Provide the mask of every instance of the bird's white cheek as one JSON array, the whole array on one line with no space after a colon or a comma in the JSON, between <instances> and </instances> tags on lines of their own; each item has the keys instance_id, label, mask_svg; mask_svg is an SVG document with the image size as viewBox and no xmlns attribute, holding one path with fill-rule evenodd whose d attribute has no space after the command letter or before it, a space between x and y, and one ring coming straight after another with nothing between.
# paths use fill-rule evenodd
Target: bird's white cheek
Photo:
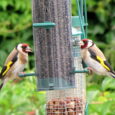
<instances>
[{"instance_id":1,"label":"bird's white cheek","mask_svg":"<svg viewBox=\"0 0 115 115\"><path fill-rule=\"evenodd\" d=\"M93 44L93 42L89 40L87 46L87 48L91 47Z\"/></svg>"}]
</instances>

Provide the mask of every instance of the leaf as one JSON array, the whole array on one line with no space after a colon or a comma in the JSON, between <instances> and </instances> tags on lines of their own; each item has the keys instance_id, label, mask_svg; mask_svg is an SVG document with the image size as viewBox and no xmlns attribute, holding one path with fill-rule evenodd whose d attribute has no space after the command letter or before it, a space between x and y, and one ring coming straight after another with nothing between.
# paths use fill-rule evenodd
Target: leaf
<instances>
[{"instance_id":1,"label":"leaf","mask_svg":"<svg viewBox=\"0 0 115 115\"><path fill-rule=\"evenodd\" d=\"M3 9L6 10L6 8L8 4L6 0L1 0L0 3L0 7L1 5Z\"/></svg>"},{"instance_id":2,"label":"leaf","mask_svg":"<svg viewBox=\"0 0 115 115\"><path fill-rule=\"evenodd\" d=\"M87 93L88 101L87 99L88 103L91 103L91 101L95 100L99 94L101 92L98 90L88 90Z\"/></svg>"},{"instance_id":3,"label":"leaf","mask_svg":"<svg viewBox=\"0 0 115 115\"><path fill-rule=\"evenodd\" d=\"M114 82L113 78L107 77L103 80L102 84L102 88L103 90L104 91L110 88L111 89L115 89L115 80Z\"/></svg>"}]
</instances>

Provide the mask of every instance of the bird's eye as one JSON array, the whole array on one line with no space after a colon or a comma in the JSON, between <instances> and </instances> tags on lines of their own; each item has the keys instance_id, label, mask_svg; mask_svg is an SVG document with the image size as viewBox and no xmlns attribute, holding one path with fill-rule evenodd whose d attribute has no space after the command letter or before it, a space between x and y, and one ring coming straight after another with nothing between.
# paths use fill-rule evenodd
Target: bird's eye
<instances>
[{"instance_id":1,"label":"bird's eye","mask_svg":"<svg viewBox=\"0 0 115 115\"><path fill-rule=\"evenodd\" d=\"M22 49L24 49L28 46L22 46Z\"/></svg>"},{"instance_id":2,"label":"bird's eye","mask_svg":"<svg viewBox=\"0 0 115 115\"><path fill-rule=\"evenodd\" d=\"M84 41L84 44L88 43L86 42L88 41Z\"/></svg>"}]
</instances>

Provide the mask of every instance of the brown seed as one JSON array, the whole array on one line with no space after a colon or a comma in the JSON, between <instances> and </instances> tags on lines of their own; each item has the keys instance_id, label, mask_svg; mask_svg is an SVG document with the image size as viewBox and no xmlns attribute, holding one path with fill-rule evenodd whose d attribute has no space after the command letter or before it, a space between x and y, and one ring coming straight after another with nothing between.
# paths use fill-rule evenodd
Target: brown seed
<instances>
[{"instance_id":1,"label":"brown seed","mask_svg":"<svg viewBox=\"0 0 115 115\"><path fill-rule=\"evenodd\" d=\"M68 109L68 115L76 115L74 110L72 109Z\"/></svg>"},{"instance_id":2,"label":"brown seed","mask_svg":"<svg viewBox=\"0 0 115 115\"><path fill-rule=\"evenodd\" d=\"M75 107L75 103L76 102L72 101L67 104L67 108L69 108L74 109Z\"/></svg>"}]
</instances>

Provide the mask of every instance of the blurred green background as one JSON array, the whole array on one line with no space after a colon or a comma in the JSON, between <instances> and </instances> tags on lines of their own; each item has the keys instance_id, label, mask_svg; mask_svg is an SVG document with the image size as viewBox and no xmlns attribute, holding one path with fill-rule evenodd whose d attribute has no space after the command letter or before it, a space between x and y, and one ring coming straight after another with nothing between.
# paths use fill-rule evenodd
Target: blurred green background
<instances>
[{"instance_id":1,"label":"blurred green background","mask_svg":"<svg viewBox=\"0 0 115 115\"><path fill-rule=\"evenodd\" d=\"M0 55L0 68L2 67L5 60L10 51L19 43L21 42L25 42L29 44L33 48L32 24L31 4L31 0L0 0ZM100 48L104 53L114 69L115 71L115 1L113 0L87 0L88 25L88 38L93 39ZM12 82L8 83L0 93L0 115L34 115L35 112L36 114L37 115L44 115L44 111L43 111L45 104L45 92L36 92L36 83L35 78L31 77L27 78L23 80L18 82L18 85L14 82ZM95 75L91 76L87 75L87 100L89 104L89 115L115 115L115 81L111 78L103 76L104 77ZM26 72L31 72L35 70L34 65L34 57L32 54L29 58L29 63L27 66ZM72 15L76 15L76 0L72 0Z\"/></svg>"}]
</instances>

